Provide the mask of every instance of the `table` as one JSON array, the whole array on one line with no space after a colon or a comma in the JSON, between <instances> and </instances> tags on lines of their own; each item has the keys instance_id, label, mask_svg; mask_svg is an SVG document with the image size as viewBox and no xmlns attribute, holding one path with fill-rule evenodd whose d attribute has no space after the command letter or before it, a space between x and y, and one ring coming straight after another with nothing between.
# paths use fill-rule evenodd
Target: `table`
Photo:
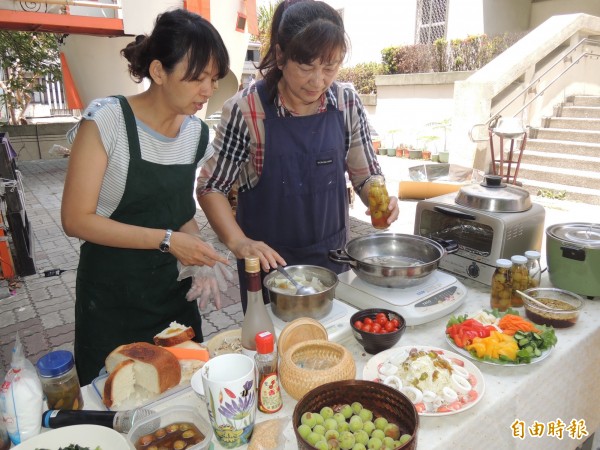
<instances>
[{"instance_id":1,"label":"table","mask_svg":"<svg viewBox=\"0 0 600 450\"><path fill-rule=\"evenodd\" d=\"M506 367L474 362L481 371L485 381L485 391L481 400L472 408L454 415L439 417L420 417L418 448L426 450L444 450L454 448L479 450L488 446L495 449L557 450L574 449L582 445L586 438L600 428L600 384L598 380L600 361L600 297L593 300L586 300L578 322L573 328L555 330L559 342L549 356L538 363L517 367ZM408 328L396 346L425 345L451 350L445 339L444 331L448 316L429 323ZM453 314L474 312L482 308L489 308L489 287L472 280L461 280L469 290L463 304ZM363 368L371 357L351 336L341 342L352 354L356 362L357 378L362 379ZM548 426L557 425L559 419L567 426L574 420L579 432L583 423L588 434L576 439L569 437L565 427L562 440L548 433ZM257 422L278 418L291 418L296 401L283 392L284 407L277 413L269 415L257 412ZM197 406L208 421L207 410L202 400L189 388L175 399L177 403ZM100 400L92 391L90 385L83 388L86 409L103 409ZM286 449L296 449L297 444L290 419L284 432ZM522 422L524 429L523 439L513 437L511 426L516 419ZM544 432L538 437L532 437L527 430L537 423L545 425ZM550 286L545 272L541 286ZM170 403L163 403L154 409L166 407ZM215 439L215 449L221 449Z\"/></svg>"}]
</instances>

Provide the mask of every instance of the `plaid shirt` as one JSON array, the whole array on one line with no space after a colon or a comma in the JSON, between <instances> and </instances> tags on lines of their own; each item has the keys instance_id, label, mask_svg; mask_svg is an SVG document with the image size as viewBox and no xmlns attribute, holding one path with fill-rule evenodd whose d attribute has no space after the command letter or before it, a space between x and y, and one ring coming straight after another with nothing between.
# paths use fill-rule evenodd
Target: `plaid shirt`
<instances>
[{"instance_id":1,"label":"plaid shirt","mask_svg":"<svg viewBox=\"0 0 600 450\"><path fill-rule=\"evenodd\" d=\"M256 186L262 173L265 155L265 132L264 123L265 115L255 83L239 92L224 104L220 122L217 127L215 137L211 144L215 153L202 167L197 182L197 193L199 197L211 192L218 192L227 195L235 182L239 180L239 191L242 192ZM359 192L366 181L373 175L382 174L373 148L366 113L357 93L348 86L335 83L325 92L325 100L318 112L325 112L329 103L344 112L346 169L353 186ZM277 95L275 101L278 116L283 117L292 115L285 107Z\"/></svg>"}]
</instances>

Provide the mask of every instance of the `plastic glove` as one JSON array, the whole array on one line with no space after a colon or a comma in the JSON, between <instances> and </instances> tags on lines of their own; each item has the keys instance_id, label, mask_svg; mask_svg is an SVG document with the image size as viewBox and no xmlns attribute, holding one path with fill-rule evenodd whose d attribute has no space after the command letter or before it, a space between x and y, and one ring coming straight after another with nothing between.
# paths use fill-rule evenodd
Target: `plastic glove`
<instances>
[{"instance_id":1,"label":"plastic glove","mask_svg":"<svg viewBox=\"0 0 600 450\"><path fill-rule=\"evenodd\" d=\"M189 301L197 300L199 309L204 310L212 297L216 308L220 310L221 304L221 299L220 292L225 292L227 289L227 281L233 280L233 275L230 269L224 264L217 262L214 267L206 266L184 266L180 271L180 275L181 279L192 276L192 285L185 298Z\"/></svg>"}]
</instances>

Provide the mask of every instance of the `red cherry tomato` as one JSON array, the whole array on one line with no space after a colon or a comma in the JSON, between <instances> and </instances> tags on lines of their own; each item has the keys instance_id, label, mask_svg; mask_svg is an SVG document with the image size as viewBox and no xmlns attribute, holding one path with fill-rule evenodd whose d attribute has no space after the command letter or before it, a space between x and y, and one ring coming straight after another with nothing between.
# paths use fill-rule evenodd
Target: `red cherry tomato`
<instances>
[{"instance_id":1,"label":"red cherry tomato","mask_svg":"<svg viewBox=\"0 0 600 450\"><path fill-rule=\"evenodd\" d=\"M367 317L363 320L364 325L369 325L373 324L373 320L371 318Z\"/></svg>"},{"instance_id":2,"label":"red cherry tomato","mask_svg":"<svg viewBox=\"0 0 600 450\"><path fill-rule=\"evenodd\" d=\"M361 329L363 328L363 322L362 322L359 320L358 320L354 322L354 327L360 330Z\"/></svg>"},{"instance_id":3,"label":"red cherry tomato","mask_svg":"<svg viewBox=\"0 0 600 450\"><path fill-rule=\"evenodd\" d=\"M387 322L384 326L385 331L387 332L391 332L396 331L397 328L395 327L391 321L389 322Z\"/></svg>"},{"instance_id":4,"label":"red cherry tomato","mask_svg":"<svg viewBox=\"0 0 600 450\"><path fill-rule=\"evenodd\" d=\"M373 323L372 326L372 332L375 333L380 333L382 329L381 325L378 323Z\"/></svg>"},{"instance_id":5,"label":"red cherry tomato","mask_svg":"<svg viewBox=\"0 0 600 450\"><path fill-rule=\"evenodd\" d=\"M393 318L390 322L397 328L399 328L399 320L395 318Z\"/></svg>"},{"instance_id":6,"label":"red cherry tomato","mask_svg":"<svg viewBox=\"0 0 600 450\"><path fill-rule=\"evenodd\" d=\"M362 328L362 331L367 332L372 332L372 325L370 324L364 324Z\"/></svg>"},{"instance_id":7,"label":"red cherry tomato","mask_svg":"<svg viewBox=\"0 0 600 450\"><path fill-rule=\"evenodd\" d=\"M383 327L389 322L387 318L388 317L378 315L375 320L376 322L377 323Z\"/></svg>"}]
</instances>

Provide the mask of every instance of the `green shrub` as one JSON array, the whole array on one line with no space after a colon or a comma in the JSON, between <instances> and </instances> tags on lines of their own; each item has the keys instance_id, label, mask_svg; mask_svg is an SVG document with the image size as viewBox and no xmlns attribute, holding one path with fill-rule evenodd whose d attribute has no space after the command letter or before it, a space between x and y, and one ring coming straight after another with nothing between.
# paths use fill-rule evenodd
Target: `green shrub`
<instances>
[{"instance_id":1,"label":"green shrub","mask_svg":"<svg viewBox=\"0 0 600 450\"><path fill-rule=\"evenodd\" d=\"M373 62L361 63L353 67L340 69L337 79L342 82L349 82L353 84L358 93L363 94L367 94L376 93L375 75L383 74L383 68L381 64Z\"/></svg>"}]
</instances>

